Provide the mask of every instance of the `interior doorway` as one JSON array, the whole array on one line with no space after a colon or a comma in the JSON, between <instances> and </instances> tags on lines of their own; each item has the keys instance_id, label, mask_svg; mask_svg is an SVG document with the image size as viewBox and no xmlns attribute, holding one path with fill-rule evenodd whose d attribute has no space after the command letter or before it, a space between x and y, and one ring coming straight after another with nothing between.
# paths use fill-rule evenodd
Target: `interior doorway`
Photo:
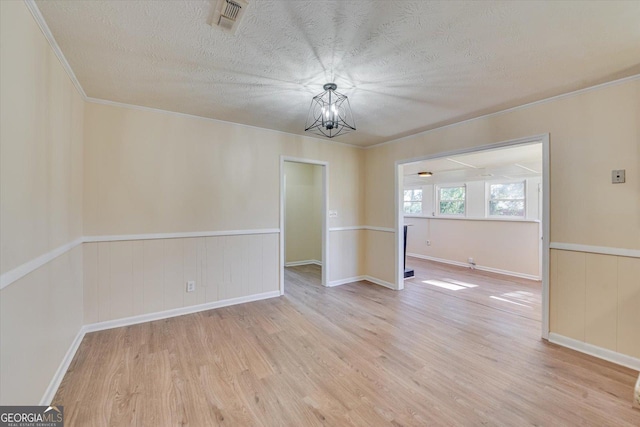
<instances>
[{"instance_id":1,"label":"interior doorway","mask_svg":"<svg viewBox=\"0 0 640 427\"><path fill-rule=\"evenodd\" d=\"M280 246L281 250L280 265L281 294L284 294L287 277L292 277L292 273L299 273L306 276L317 277L322 286L327 286L328 257L327 252L328 245L327 186L327 163L313 160L282 157L281 162L281 173ZM289 269L286 275L284 269Z\"/></svg>"},{"instance_id":2,"label":"interior doorway","mask_svg":"<svg viewBox=\"0 0 640 427\"><path fill-rule=\"evenodd\" d=\"M475 300L485 298L492 304L503 305L520 312L529 306L541 323L542 337L548 339L549 325L549 285L548 280L549 258L549 146L548 134L533 137L396 162L396 255L397 288L403 290L405 282L405 265L426 277L406 278L411 283L419 283L438 291L455 293L457 298L465 294L480 294L491 287L491 294L473 296ZM494 276L498 282L505 277L518 285L502 294L495 292L500 287L477 286L466 272L479 269L477 276ZM450 275L449 280L431 276L433 271ZM409 225L405 257L404 225ZM463 275L454 277L457 272Z\"/></svg>"}]
</instances>

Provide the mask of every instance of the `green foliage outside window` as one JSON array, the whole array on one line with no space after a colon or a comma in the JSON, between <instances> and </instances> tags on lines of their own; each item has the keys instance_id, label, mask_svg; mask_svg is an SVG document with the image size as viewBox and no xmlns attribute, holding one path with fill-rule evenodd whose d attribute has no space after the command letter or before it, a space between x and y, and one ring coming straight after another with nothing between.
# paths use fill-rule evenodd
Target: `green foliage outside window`
<instances>
[{"instance_id":1,"label":"green foliage outside window","mask_svg":"<svg viewBox=\"0 0 640 427\"><path fill-rule=\"evenodd\" d=\"M411 189L409 190L404 190L404 213L409 214L422 214L422 189Z\"/></svg>"},{"instance_id":2,"label":"green foliage outside window","mask_svg":"<svg viewBox=\"0 0 640 427\"><path fill-rule=\"evenodd\" d=\"M525 182L517 182L515 183L490 184L489 189L489 216L506 216L525 217Z\"/></svg>"},{"instance_id":3,"label":"green foliage outside window","mask_svg":"<svg viewBox=\"0 0 640 427\"><path fill-rule=\"evenodd\" d=\"M439 188L439 213L443 215L465 215L465 192L466 190L464 186L458 186L456 187L443 187Z\"/></svg>"}]
</instances>

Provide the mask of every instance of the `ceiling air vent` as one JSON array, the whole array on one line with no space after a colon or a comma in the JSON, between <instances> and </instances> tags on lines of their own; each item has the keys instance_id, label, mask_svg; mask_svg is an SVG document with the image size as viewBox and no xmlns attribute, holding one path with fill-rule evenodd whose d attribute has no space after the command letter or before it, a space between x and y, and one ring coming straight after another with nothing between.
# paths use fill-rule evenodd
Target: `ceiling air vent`
<instances>
[{"instance_id":1,"label":"ceiling air vent","mask_svg":"<svg viewBox=\"0 0 640 427\"><path fill-rule=\"evenodd\" d=\"M245 0L218 0L217 6L212 19L212 25L217 25L227 32L235 33L245 10L248 4Z\"/></svg>"}]
</instances>

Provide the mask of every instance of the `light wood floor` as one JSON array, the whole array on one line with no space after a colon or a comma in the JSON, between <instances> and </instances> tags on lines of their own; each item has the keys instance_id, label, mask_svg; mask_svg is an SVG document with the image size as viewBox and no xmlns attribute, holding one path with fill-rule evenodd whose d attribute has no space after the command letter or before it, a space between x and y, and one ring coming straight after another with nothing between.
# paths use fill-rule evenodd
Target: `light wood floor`
<instances>
[{"instance_id":1,"label":"light wood floor","mask_svg":"<svg viewBox=\"0 0 640 427\"><path fill-rule=\"evenodd\" d=\"M215 425L256 426L356 425L361 426L408 425L549 425L640 426L640 411L630 409L635 372L540 340L539 313L529 308L489 297L530 290L534 297L507 295L506 300L540 306L536 282L505 280L486 274L414 260L418 274L401 293L362 282L331 288L321 288L318 266L287 268L286 296L133 326L87 334L53 402L65 406L66 426L211 426ZM422 282L446 279L479 285L454 291Z\"/></svg>"}]
</instances>

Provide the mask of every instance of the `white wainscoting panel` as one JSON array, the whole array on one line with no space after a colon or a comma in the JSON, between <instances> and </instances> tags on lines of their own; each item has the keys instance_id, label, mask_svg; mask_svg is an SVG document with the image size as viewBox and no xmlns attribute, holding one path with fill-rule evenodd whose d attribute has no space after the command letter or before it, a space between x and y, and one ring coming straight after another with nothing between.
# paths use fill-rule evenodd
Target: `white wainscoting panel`
<instances>
[{"instance_id":1,"label":"white wainscoting panel","mask_svg":"<svg viewBox=\"0 0 640 427\"><path fill-rule=\"evenodd\" d=\"M84 323L95 323L170 310L223 300L235 299L278 290L278 234L269 234L227 235L208 237L93 242L84 244ZM186 292L187 281L196 281L195 292Z\"/></svg>"}]
</instances>

